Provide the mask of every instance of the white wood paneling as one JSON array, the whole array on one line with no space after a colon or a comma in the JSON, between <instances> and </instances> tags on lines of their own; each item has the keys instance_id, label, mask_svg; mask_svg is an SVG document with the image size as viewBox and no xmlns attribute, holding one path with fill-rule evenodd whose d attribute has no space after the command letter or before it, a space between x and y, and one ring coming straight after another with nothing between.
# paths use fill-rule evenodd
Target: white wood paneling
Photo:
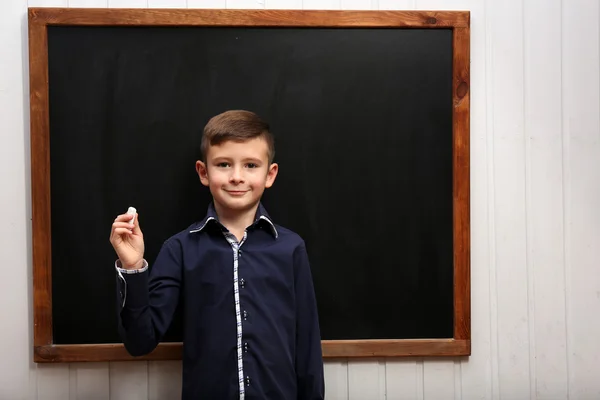
<instances>
[{"instance_id":1,"label":"white wood paneling","mask_svg":"<svg viewBox=\"0 0 600 400\"><path fill-rule=\"evenodd\" d=\"M187 0L187 7L190 8L226 8L226 0Z\"/></svg>"},{"instance_id":2,"label":"white wood paneling","mask_svg":"<svg viewBox=\"0 0 600 400\"><path fill-rule=\"evenodd\" d=\"M226 0L187 0L187 7L190 8L226 8Z\"/></svg>"},{"instance_id":3,"label":"white wood paneling","mask_svg":"<svg viewBox=\"0 0 600 400\"><path fill-rule=\"evenodd\" d=\"M174 8L178 9L183 8L187 8L187 1L185 0L147 0L148 2L148 7L151 8Z\"/></svg>"},{"instance_id":4,"label":"white wood paneling","mask_svg":"<svg viewBox=\"0 0 600 400\"><path fill-rule=\"evenodd\" d=\"M146 0L108 0L108 7L111 8L147 8L148 6L148 1Z\"/></svg>"},{"instance_id":5,"label":"white wood paneling","mask_svg":"<svg viewBox=\"0 0 600 400\"><path fill-rule=\"evenodd\" d=\"M349 397L348 392L348 365L347 361L337 360L335 361L326 361L324 364L324 371L326 399L329 400L348 400Z\"/></svg>"},{"instance_id":6,"label":"white wood paneling","mask_svg":"<svg viewBox=\"0 0 600 400\"><path fill-rule=\"evenodd\" d=\"M528 398L530 394L531 376L531 342L529 338L529 288L528 281L531 264L527 257L527 220L526 162L523 105L523 4L521 0L489 1L488 18L491 18L491 47L493 63L492 76L493 104L494 168L495 200L495 241L497 300L497 326L498 357L499 390L501 398L510 399Z\"/></svg>"},{"instance_id":7,"label":"white wood paneling","mask_svg":"<svg viewBox=\"0 0 600 400\"><path fill-rule=\"evenodd\" d=\"M103 362L99 363L75 363L71 364L71 371L75 372L74 377L75 384L70 389L71 399L82 400L86 399L93 400L108 400L110 397L110 386L109 363Z\"/></svg>"},{"instance_id":8,"label":"white wood paneling","mask_svg":"<svg viewBox=\"0 0 600 400\"><path fill-rule=\"evenodd\" d=\"M123 362L110 362L110 400L145 400L149 398L148 393L148 381L149 377L148 370L148 362L144 361L127 361Z\"/></svg>"},{"instance_id":9,"label":"white wood paneling","mask_svg":"<svg viewBox=\"0 0 600 400\"><path fill-rule=\"evenodd\" d=\"M69 364L41 364L37 366L37 395L39 400L60 400L69 399L70 387L70 377Z\"/></svg>"},{"instance_id":10,"label":"white wood paneling","mask_svg":"<svg viewBox=\"0 0 600 400\"><path fill-rule=\"evenodd\" d=\"M415 4L417 0L377 0L378 10L413 10L416 8Z\"/></svg>"},{"instance_id":11,"label":"white wood paneling","mask_svg":"<svg viewBox=\"0 0 600 400\"><path fill-rule=\"evenodd\" d=\"M363 10L378 9L378 0L340 0L340 8L347 10Z\"/></svg>"},{"instance_id":12,"label":"white wood paneling","mask_svg":"<svg viewBox=\"0 0 600 400\"><path fill-rule=\"evenodd\" d=\"M571 399L600 398L600 381L598 373L598 364L600 360L600 289L600 175L599 70L599 1L572 0L562 2L563 29L562 33L563 69L563 144L565 184L565 223L568 355L569 395Z\"/></svg>"},{"instance_id":13,"label":"white wood paneling","mask_svg":"<svg viewBox=\"0 0 600 400\"><path fill-rule=\"evenodd\" d=\"M32 355L31 347L32 337L27 333L33 330L31 304L31 274L27 267L31 261L31 245L28 238L31 232L31 224L27 217L30 211L28 152L29 148L28 131L28 116L25 112L28 106L28 59L26 55L27 37L26 0L12 0L6 4L0 3L0 186L0 272L2 276L0 283L0 323L2 327L0 331L0 353L3 361L0 361L0 399L15 399L36 396L36 372L30 373Z\"/></svg>"},{"instance_id":14,"label":"white wood paneling","mask_svg":"<svg viewBox=\"0 0 600 400\"><path fill-rule=\"evenodd\" d=\"M28 0L27 2L27 6L30 7L67 7L68 5L68 1L66 0ZM13 0L8 0L11 1L15 1Z\"/></svg>"},{"instance_id":15,"label":"white wood paneling","mask_svg":"<svg viewBox=\"0 0 600 400\"><path fill-rule=\"evenodd\" d=\"M423 398L426 400L432 399L449 400L453 400L455 397L455 387L454 362L450 359L428 359L423 361Z\"/></svg>"},{"instance_id":16,"label":"white wood paneling","mask_svg":"<svg viewBox=\"0 0 600 400\"><path fill-rule=\"evenodd\" d=\"M265 8L272 9L302 9L303 5L301 0L265 0Z\"/></svg>"},{"instance_id":17,"label":"white wood paneling","mask_svg":"<svg viewBox=\"0 0 600 400\"><path fill-rule=\"evenodd\" d=\"M567 398L567 372L565 295L563 201L561 93L561 0L527 0L524 6L524 63L525 101L524 105L527 167L526 173L528 196L528 220L529 298L529 335L532 363L531 397L539 399ZM538 18L540 9L546 9L543 20Z\"/></svg>"},{"instance_id":18,"label":"white wood paneling","mask_svg":"<svg viewBox=\"0 0 600 400\"><path fill-rule=\"evenodd\" d=\"M493 83L494 79L493 70L494 64L492 40L492 25L494 21L491 13L489 0L485 0L485 81L486 127L485 134L486 138L485 157L486 161L487 189L485 205L487 209L487 261L483 256L481 259L482 265L488 265L489 275L489 282L487 288L489 288L489 322L490 328L489 333L491 369L491 380L488 384L491 392L491 398L495 400L500 399L500 392L498 336L498 299L496 249L495 179L496 174L494 147L494 90ZM474 274L477 269L472 267L472 289L484 284L474 280ZM479 326L482 322L476 323L473 315L472 325ZM477 206L473 203L475 199L471 199L472 208ZM471 96L475 87L471 86ZM472 246L475 239L472 237ZM473 36L473 28L470 35Z\"/></svg>"},{"instance_id":19,"label":"white wood paneling","mask_svg":"<svg viewBox=\"0 0 600 400\"><path fill-rule=\"evenodd\" d=\"M385 379L386 375L385 370L385 360L370 359L370 360L351 361L348 365L348 388L349 400L358 400L367 399L380 400L385 399Z\"/></svg>"},{"instance_id":20,"label":"white wood paneling","mask_svg":"<svg viewBox=\"0 0 600 400\"><path fill-rule=\"evenodd\" d=\"M226 0L226 7L229 9L260 9L265 8L265 0Z\"/></svg>"},{"instance_id":21,"label":"white wood paneling","mask_svg":"<svg viewBox=\"0 0 600 400\"><path fill-rule=\"evenodd\" d=\"M153 361L148 363L148 400L155 400L180 399L182 390L182 361Z\"/></svg>"},{"instance_id":22,"label":"white wood paneling","mask_svg":"<svg viewBox=\"0 0 600 400\"><path fill-rule=\"evenodd\" d=\"M68 0L68 7L73 8L104 8L108 7L108 0Z\"/></svg>"},{"instance_id":23,"label":"white wood paneling","mask_svg":"<svg viewBox=\"0 0 600 400\"><path fill-rule=\"evenodd\" d=\"M302 8L307 10L314 9L341 9L341 0L302 0Z\"/></svg>"},{"instance_id":24,"label":"white wood paneling","mask_svg":"<svg viewBox=\"0 0 600 400\"><path fill-rule=\"evenodd\" d=\"M418 400L423 399L423 387L422 383L423 371L423 365L422 361L418 361L411 359L404 360L386 360L385 378L387 399L402 400Z\"/></svg>"}]
</instances>

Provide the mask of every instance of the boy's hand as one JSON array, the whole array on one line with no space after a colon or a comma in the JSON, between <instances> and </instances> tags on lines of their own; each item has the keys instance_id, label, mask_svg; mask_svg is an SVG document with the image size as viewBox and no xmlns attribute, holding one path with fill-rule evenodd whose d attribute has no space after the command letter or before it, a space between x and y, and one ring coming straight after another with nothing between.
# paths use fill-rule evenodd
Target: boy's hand
<instances>
[{"instance_id":1,"label":"boy's hand","mask_svg":"<svg viewBox=\"0 0 600 400\"><path fill-rule=\"evenodd\" d=\"M110 242L115 250L121 263L121 267L129 270L142 268L143 264L144 245L143 238L138 219L138 214L136 213L132 224L131 221L132 216L129 214L122 214L117 217L112 225L110 238Z\"/></svg>"}]
</instances>

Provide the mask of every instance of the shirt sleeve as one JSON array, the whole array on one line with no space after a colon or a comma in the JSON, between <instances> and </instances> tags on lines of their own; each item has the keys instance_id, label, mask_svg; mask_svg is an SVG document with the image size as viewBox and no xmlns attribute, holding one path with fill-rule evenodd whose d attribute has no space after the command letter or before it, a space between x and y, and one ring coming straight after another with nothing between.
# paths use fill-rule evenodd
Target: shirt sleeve
<instances>
[{"instance_id":1,"label":"shirt sleeve","mask_svg":"<svg viewBox=\"0 0 600 400\"><path fill-rule=\"evenodd\" d=\"M317 306L312 277L308 257L304 243L296 249L294 255L297 327L296 342L296 369L298 393L297 400L324 400L324 378L321 340Z\"/></svg>"},{"instance_id":2,"label":"shirt sleeve","mask_svg":"<svg viewBox=\"0 0 600 400\"><path fill-rule=\"evenodd\" d=\"M178 304L181 284L181 250L179 244L168 241L162 247L151 269L148 268L148 264L144 259L144 266L137 270L127 270L120 268L119 262L114 263L117 273L117 283L119 334L128 352L135 357L147 354L153 351L169 327Z\"/></svg>"}]
</instances>

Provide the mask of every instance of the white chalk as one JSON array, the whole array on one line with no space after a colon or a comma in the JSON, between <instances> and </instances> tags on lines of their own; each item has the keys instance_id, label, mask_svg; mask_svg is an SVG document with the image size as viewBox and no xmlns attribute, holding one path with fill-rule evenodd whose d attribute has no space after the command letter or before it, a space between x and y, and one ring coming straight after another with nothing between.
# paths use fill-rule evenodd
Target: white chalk
<instances>
[{"instance_id":1,"label":"white chalk","mask_svg":"<svg viewBox=\"0 0 600 400\"><path fill-rule=\"evenodd\" d=\"M132 207L129 207L127 211L127 214L132 216L132 217L130 222L133 223L136 213L137 213L136 208Z\"/></svg>"}]
</instances>

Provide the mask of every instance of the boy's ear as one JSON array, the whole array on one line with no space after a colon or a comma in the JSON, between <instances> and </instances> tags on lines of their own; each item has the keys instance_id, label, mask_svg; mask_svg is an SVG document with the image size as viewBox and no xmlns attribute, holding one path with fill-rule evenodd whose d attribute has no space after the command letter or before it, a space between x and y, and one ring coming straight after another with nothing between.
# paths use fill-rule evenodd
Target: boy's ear
<instances>
[{"instance_id":1,"label":"boy's ear","mask_svg":"<svg viewBox=\"0 0 600 400\"><path fill-rule=\"evenodd\" d=\"M267 175L267 178L265 186L266 188L270 188L273 184L277 175L278 171L278 164L276 163L272 163L269 167Z\"/></svg>"},{"instance_id":2,"label":"boy's ear","mask_svg":"<svg viewBox=\"0 0 600 400\"><path fill-rule=\"evenodd\" d=\"M196 163L196 170L200 179L201 183L206 186L209 186L208 174L206 164L203 162L198 160Z\"/></svg>"}]
</instances>

